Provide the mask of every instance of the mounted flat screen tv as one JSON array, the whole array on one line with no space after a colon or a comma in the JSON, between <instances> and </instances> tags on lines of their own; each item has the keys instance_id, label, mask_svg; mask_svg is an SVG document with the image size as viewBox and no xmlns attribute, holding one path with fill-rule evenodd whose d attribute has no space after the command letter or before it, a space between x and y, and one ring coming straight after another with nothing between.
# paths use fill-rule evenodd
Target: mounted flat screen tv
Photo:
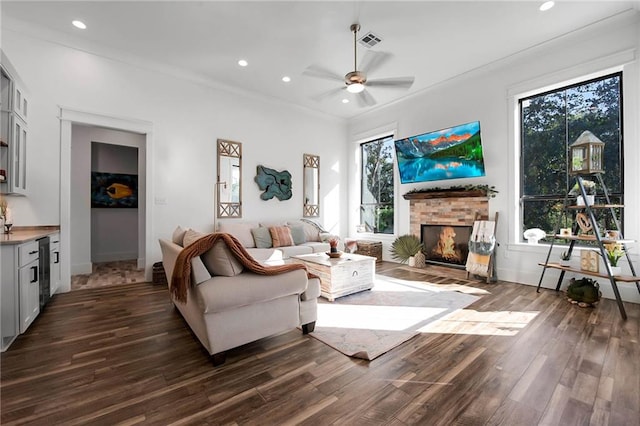
<instances>
[{"instance_id":1,"label":"mounted flat screen tv","mask_svg":"<svg viewBox=\"0 0 640 426\"><path fill-rule=\"evenodd\" d=\"M450 179L481 177L485 175L485 171L480 129L480 122L476 121L453 127L418 135L395 141L396 156L402 184Z\"/></svg>"}]
</instances>

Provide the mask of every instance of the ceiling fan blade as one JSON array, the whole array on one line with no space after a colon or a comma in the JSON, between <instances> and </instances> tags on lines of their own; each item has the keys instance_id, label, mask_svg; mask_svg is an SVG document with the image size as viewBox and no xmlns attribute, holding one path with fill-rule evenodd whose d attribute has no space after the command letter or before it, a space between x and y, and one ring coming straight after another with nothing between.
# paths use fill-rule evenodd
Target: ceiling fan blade
<instances>
[{"instance_id":1,"label":"ceiling fan blade","mask_svg":"<svg viewBox=\"0 0 640 426\"><path fill-rule=\"evenodd\" d=\"M357 102L360 107L367 107L372 106L376 104L375 100L369 92L366 89L356 95Z\"/></svg>"},{"instance_id":2,"label":"ceiling fan blade","mask_svg":"<svg viewBox=\"0 0 640 426\"><path fill-rule=\"evenodd\" d=\"M344 87L340 87L326 91L317 95L315 95L310 98L314 100L314 101L319 102L329 97L334 96L347 89L345 85Z\"/></svg>"},{"instance_id":3,"label":"ceiling fan blade","mask_svg":"<svg viewBox=\"0 0 640 426\"><path fill-rule=\"evenodd\" d=\"M344 78L345 77L326 69L316 65L310 65L307 69L303 71L303 75L335 81L344 82Z\"/></svg>"},{"instance_id":4,"label":"ceiling fan blade","mask_svg":"<svg viewBox=\"0 0 640 426\"><path fill-rule=\"evenodd\" d=\"M375 71L379 68L390 59L392 55L386 52L380 52L369 50L364 56L359 66L360 70L368 74Z\"/></svg>"},{"instance_id":5,"label":"ceiling fan blade","mask_svg":"<svg viewBox=\"0 0 640 426\"><path fill-rule=\"evenodd\" d=\"M393 78L389 78L369 80L366 82L366 86L371 87L380 87L403 88L407 88L411 87L414 81L414 77L397 77Z\"/></svg>"}]
</instances>

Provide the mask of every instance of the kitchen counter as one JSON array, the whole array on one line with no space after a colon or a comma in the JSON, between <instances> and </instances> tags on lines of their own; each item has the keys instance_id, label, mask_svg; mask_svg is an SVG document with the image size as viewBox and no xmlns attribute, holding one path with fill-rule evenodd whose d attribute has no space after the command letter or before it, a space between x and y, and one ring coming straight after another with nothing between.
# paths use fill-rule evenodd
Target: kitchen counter
<instances>
[{"instance_id":1,"label":"kitchen counter","mask_svg":"<svg viewBox=\"0 0 640 426\"><path fill-rule=\"evenodd\" d=\"M19 226L11 229L11 233L5 234L4 232L0 233L0 245L5 245L20 244L53 234L60 232L60 226Z\"/></svg>"}]
</instances>

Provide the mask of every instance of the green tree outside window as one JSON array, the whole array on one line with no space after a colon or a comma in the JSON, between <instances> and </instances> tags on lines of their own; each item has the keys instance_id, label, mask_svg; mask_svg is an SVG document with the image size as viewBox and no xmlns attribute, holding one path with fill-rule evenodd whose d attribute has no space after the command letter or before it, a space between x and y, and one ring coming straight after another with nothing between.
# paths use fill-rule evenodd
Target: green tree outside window
<instances>
[{"instance_id":1,"label":"green tree outside window","mask_svg":"<svg viewBox=\"0 0 640 426\"><path fill-rule=\"evenodd\" d=\"M388 136L361 144L362 173L360 215L360 223L365 225L367 232L390 234L394 234L394 142L392 136Z\"/></svg>"},{"instance_id":2,"label":"green tree outside window","mask_svg":"<svg viewBox=\"0 0 640 426\"><path fill-rule=\"evenodd\" d=\"M522 229L539 228L551 233L560 219L565 228L573 225L573 217L564 217L563 205L565 197L575 183L575 177L569 174L569 147L584 130L589 130L605 143L603 163L604 170L603 179L613 203L623 204L622 119L622 72L551 91L531 96L520 100L521 141L521 191L520 196Z\"/></svg>"}]
</instances>

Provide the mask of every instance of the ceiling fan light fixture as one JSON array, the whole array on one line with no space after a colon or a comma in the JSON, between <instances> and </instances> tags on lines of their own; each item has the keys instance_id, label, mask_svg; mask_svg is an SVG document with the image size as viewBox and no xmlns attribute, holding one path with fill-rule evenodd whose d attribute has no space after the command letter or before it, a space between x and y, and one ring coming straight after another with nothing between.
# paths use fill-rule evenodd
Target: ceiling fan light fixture
<instances>
[{"instance_id":1,"label":"ceiling fan light fixture","mask_svg":"<svg viewBox=\"0 0 640 426\"><path fill-rule=\"evenodd\" d=\"M359 83L352 83L347 86L347 91L351 93L356 94L362 92L364 89L365 88L363 84Z\"/></svg>"}]
</instances>

